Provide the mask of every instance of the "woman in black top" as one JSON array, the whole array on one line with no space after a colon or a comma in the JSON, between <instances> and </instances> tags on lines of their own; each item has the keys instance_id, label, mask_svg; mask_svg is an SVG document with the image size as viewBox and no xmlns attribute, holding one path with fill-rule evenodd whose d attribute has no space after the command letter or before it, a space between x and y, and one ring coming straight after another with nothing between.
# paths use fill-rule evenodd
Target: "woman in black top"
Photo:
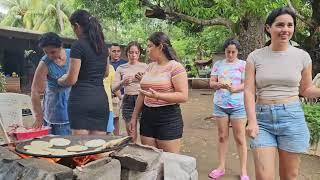
<instances>
[{"instance_id":1,"label":"woman in black top","mask_svg":"<svg viewBox=\"0 0 320 180\"><path fill-rule=\"evenodd\" d=\"M96 18L92 16L85 10L77 10L70 16L70 21L74 31L78 39L71 47L70 59L70 65L68 73L61 77L58 81L59 84L67 86L73 84L70 94L68 105L68 112L71 129L73 130L73 134L77 135L94 134L106 134L105 130L107 125L107 121L109 112L108 101L106 93L104 89L103 83L107 62L107 50L105 44L101 26Z\"/></svg>"}]
</instances>

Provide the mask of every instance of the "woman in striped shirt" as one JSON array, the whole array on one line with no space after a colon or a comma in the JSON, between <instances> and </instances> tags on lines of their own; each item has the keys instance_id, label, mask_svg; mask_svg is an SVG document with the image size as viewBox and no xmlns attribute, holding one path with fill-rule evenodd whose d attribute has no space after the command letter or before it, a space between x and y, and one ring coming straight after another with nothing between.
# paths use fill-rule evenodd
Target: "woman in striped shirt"
<instances>
[{"instance_id":1,"label":"woman in striped shirt","mask_svg":"<svg viewBox=\"0 0 320 180\"><path fill-rule=\"evenodd\" d=\"M149 64L147 69L140 83L141 88L129 126L129 132L133 135L137 134L136 129L138 113L141 112L140 128L141 142L146 145L150 145L168 152L179 153L180 149L180 141L183 131L183 122L179 103L187 102L188 96L188 85L186 72L183 66L177 60L175 52L167 35L162 32L155 32L148 38L147 49L147 53L153 62Z\"/></svg>"}]
</instances>

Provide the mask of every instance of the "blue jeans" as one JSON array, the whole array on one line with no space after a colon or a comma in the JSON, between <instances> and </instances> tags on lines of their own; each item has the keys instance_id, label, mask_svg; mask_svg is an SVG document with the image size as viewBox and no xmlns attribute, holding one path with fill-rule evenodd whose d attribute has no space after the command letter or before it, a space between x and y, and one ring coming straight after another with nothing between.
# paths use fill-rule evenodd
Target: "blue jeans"
<instances>
[{"instance_id":1,"label":"blue jeans","mask_svg":"<svg viewBox=\"0 0 320 180\"><path fill-rule=\"evenodd\" d=\"M231 117L229 118L233 120L238 119L245 119L246 117L246 112L244 106L244 105L238 107L232 108L223 108L215 104L214 103L213 114L216 117Z\"/></svg>"},{"instance_id":2,"label":"blue jeans","mask_svg":"<svg viewBox=\"0 0 320 180\"><path fill-rule=\"evenodd\" d=\"M256 113L259 130L258 136L256 138L252 139L250 144L251 148L268 147L275 147L288 152L296 153L300 153L307 152L309 148L309 142L310 134L305 119L303 110L299 101L285 104L260 105L256 105Z\"/></svg>"},{"instance_id":3,"label":"blue jeans","mask_svg":"<svg viewBox=\"0 0 320 180\"><path fill-rule=\"evenodd\" d=\"M71 133L70 123L64 124L52 124L45 121L44 120L44 125L47 126L51 127L51 129L50 134L57 135L70 135Z\"/></svg>"},{"instance_id":4,"label":"blue jeans","mask_svg":"<svg viewBox=\"0 0 320 180\"><path fill-rule=\"evenodd\" d=\"M114 118L113 113L111 110L109 113L109 117L107 121L107 131L106 129L107 133L112 133L114 129Z\"/></svg>"}]
</instances>

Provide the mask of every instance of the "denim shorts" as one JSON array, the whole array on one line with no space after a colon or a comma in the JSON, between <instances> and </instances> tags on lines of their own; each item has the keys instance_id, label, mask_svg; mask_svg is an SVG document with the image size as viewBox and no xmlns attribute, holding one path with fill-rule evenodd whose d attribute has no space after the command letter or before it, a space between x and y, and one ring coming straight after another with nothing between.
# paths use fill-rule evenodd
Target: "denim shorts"
<instances>
[{"instance_id":1,"label":"denim shorts","mask_svg":"<svg viewBox=\"0 0 320 180\"><path fill-rule=\"evenodd\" d=\"M246 113L244 105L242 106L237 107L233 108L224 108L219 106L215 104L214 105L213 112L213 116L218 117L230 117L230 119L245 119L246 117Z\"/></svg>"},{"instance_id":2,"label":"denim shorts","mask_svg":"<svg viewBox=\"0 0 320 180\"><path fill-rule=\"evenodd\" d=\"M310 135L305 118L303 110L299 101L283 104L261 105L256 105L256 115L259 128L258 136L251 140L250 145L251 148L269 147L276 147L282 150L289 152L296 153L300 153L307 152L309 148L309 141Z\"/></svg>"},{"instance_id":3,"label":"denim shorts","mask_svg":"<svg viewBox=\"0 0 320 180\"><path fill-rule=\"evenodd\" d=\"M51 127L50 134L57 135L71 135L70 123L62 124L52 124L45 121L44 122L44 126L48 126Z\"/></svg>"},{"instance_id":4,"label":"denim shorts","mask_svg":"<svg viewBox=\"0 0 320 180\"><path fill-rule=\"evenodd\" d=\"M107 130L106 128L107 133L112 133L114 129L114 120L113 113L111 110L109 113L109 116L107 120Z\"/></svg>"}]
</instances>

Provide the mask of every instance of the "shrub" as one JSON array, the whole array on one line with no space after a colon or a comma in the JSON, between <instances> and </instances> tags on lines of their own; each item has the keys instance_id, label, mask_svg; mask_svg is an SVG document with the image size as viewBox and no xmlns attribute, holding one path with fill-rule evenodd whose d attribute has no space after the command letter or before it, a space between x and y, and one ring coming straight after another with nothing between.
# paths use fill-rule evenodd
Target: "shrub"
<instances>
[{"instance_id":1,"label":"shrub","mask_svg":"<svg viewBox=\"0 0 320 180\"><path fill-rule=\"evenodd\" d=\"M316 145L319 143L320 139L320 105L316 104L312 105L307 104L303 104L303 108L304 110L305 116L310 132L310 144L312 145Z\"/></svg>"}]
</instances>

